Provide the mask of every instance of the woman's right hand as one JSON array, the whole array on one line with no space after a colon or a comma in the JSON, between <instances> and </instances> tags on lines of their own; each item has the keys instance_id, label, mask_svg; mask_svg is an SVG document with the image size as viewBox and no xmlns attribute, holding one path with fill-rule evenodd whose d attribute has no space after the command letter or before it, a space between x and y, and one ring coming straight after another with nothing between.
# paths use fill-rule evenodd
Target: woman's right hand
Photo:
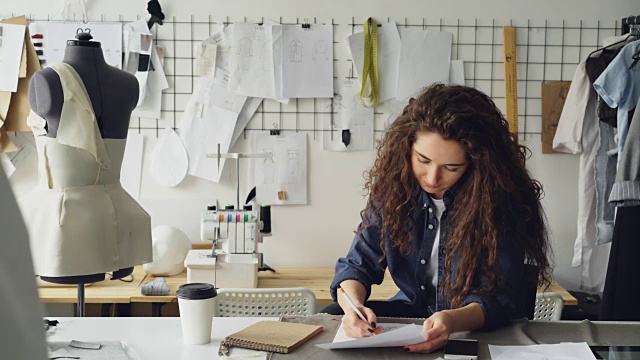
<instances>
[{"instance_id":1,"label":"woman's right hand","mask_svg":"<svg viewBox=\"0 0 640 360\"><path fill-rule=\"evenodd\" d=\"M345 310L345 314L342 319L343 326L346 334L348 337L357 338L361 338L376 335L382 332L382 329L376 327L377 317L373 311L373 310L360 304L358 308L369 322L366 322L361 319L353 309L349 308Z\"/></svg>"}]
</instances>

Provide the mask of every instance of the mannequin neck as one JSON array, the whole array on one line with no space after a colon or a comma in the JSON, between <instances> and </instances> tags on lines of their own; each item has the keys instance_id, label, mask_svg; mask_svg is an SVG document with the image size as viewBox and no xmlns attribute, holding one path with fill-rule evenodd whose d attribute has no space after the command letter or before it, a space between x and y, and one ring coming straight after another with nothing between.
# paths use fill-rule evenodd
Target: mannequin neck
<instances>
[{"instance_id":1,"label":"mannequin neck","mask_svg":"<svg viewBox=\"0 0 640 360\"><path fill-rule=\"evenodd\" d=\"M103 55L102 48L100 47L72 46L68 45L66 47L64 56L62 62L70 64L91 64L100 67L108 65L105 60Z\"/></svg>"}]
</instances>

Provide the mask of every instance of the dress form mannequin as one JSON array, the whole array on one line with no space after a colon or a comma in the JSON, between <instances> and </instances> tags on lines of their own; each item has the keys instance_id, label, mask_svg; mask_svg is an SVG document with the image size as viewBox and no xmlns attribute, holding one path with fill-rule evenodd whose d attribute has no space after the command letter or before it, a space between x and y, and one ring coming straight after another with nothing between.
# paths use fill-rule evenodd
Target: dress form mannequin
<instances>
[{"instance_id":1,"label":"dress form mannequin","mask_svg":"<svg viewBox=\"0 0 640 360\"><path fill-rule=\"evenodd\" d=\"M123 199L123 191L119 184L119 168L128 131L130 116L137 103L138 97L138 82L135 77L106 63L99 42L92 42L89 34L82 33L76 36L77 40L68 40L63 62L72 68L79 78L81 88L85 89L90 105L93 111L101 139L96 140L104 147L106 142L107 156L117 160L112 169L108 167L98 168L95 184L87 184L86 188L100 186L95 202L110 207L111 212L116 211L115 220L120 220L126 213L121 208L132 208L131 203L135 203L134 220L148 220L148 215L131 199ZM43 137L54 139L50 141L36 138L37 142L44 143L43 148L48 145L58 137L64 105L69 101L79 102L78 98L66 98L69 90L64 85L60 73L52 67L35 72L31 80L29 88L29 100L33 112L45 121ZM36 272L44 281L62 284L83 284L105 280L105 272L113 272L111 279L120 279L131 274L134 266L118 267L105 269L105 265L101 264L102 271L84 273L67 276L53 276L45 272L38 273L38 265L47 263L46 259L38 261L36 255ZM60 171L61 164L68 164L69 160L56 162L68 147L56 145L63 150L56 155L56 151L52 151L54 171L58 177L51 177L63 185L69 183L73 191L77 186L80 193L85 184L74 184L73 162L65 169L68 174ZM124 258L129 250L118 250L127 246L130 239L126 239L120 231L113 236L105 238L118 244L111 248L125 253L108 254L112 258ZM141 258L145 258L146 249L144 244L137 247L135 252L144 254L134 260L128 259L122 262L139 264ZM146 241L146 232L131 228L128 233L130 237ZM48 187L63 192L61 204L66 204L68 194L64 193L66 186ZM110 225L116 224L115 228L126 228L131 225L111 220ZM73 127L76 119L72 116L64 120L67 127ZM39 162L46 161L47 167L51 160L39 151ZM62 263L60 252L51 252L51 258ZM93 194L88 192L77 195L85 202ZM43 218L42 214L26 221L35 224ZM97 222L95 232L100 233L104 227L103 223ZM149 224L148 249L150 255L151 241ZM61 228L65 226L75 227L76 223L68 225L60 223ZM98 209L95 214L104 214L104 209ZM95 253L100 253L103 249L96 247ZM42 231L34 225L33 231ZM65 234L62 230L60 237L64 239ZM70 256L69 262L76 261ZM83 226L88 227L87 222L83 222ZM79 173L83 172L81 163ZM32 249L39 248L32 244ZM50 178L49 182L55 181Z\"/></svg>"}]
</instances>

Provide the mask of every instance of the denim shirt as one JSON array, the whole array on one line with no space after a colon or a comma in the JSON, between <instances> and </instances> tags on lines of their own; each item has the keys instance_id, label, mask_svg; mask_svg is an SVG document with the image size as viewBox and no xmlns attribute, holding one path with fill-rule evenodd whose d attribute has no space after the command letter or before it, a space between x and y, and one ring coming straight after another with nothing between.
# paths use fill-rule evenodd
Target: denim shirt
<instances>
[{"instance_id":1,"label":"denim shirt","mask_svg":"<svg viewBox=\"0 0 640 360\"><path fill-rule=\"evenodd\" d=\"M394 281L400 290L391 300L402 300L412 307L425 309L425 315L450 308L450 304L440 293L444 269L445 251L449 234L447 223L447 212L453 207L454 197L450 190L443 195L446 208L438 224L435 207L429 195L424 190L415 191L417 205L410 220L413 225L411 232L412 240L410 253L405 256L388 241L386 245L386 257L379 263L382 253L380 246L380 228L376 225L383 223L374 220L372 211L367 212L371 215L370 226L363 230L361 235L357 234L346 257L340 258L336 263L335 274L330 290L333 301L337 300L336 291L341 282L350 279L356 280L363 284L366 290L366 300L370 296L372 284L382 284L387 266ZM524 284L524 251L507 236L501 235L498 240L496 267L500 281L490 294L469 294L463 301L462 306L472 303L478 303L484 311L485 323L483 329L488 330L504 325L511 319L526 317L524 302L525 293ZM430 259L438 225L440 226L440 238L438 252L438 274L437 289L433 289L428 273ZM455 255L452 261L452 280L459 271L458 260ZM478 275L474 281L474 287L479 287L482 281Z\"/></svg>"}]
</instances>

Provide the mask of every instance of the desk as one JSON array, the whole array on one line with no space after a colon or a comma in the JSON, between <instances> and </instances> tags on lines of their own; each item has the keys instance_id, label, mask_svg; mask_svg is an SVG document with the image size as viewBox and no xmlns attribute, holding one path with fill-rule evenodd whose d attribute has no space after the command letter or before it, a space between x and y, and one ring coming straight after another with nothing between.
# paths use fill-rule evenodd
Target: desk
<instances>
[{"instance_id":1,"label":"desk","mask_svg":"<svg viewBox=\"0 0 640 360\"><path fill-rule=\"evenodd\" d=\"M317 303L321 306L333 303L329 291L329 287L334 275L334 267L274 267L277 273L267 272L260 272L258 278L258 288L274 288L303 287L308 288L315 293ZM131 302L168 302L175 301L175 292L180 285L186 283L186 271L178 275L166 278L168 284L171 290L170 295L166 296L144 296L140 294L131 298ZM387 300L396 294L398 289L387 271L384 282L380 285L373 285L370 300ZM573 296L557 282L553 281L553 283L547 291L551 291L559 293L563 298L565 305L577 305L577 299ZM145 283L152 280L153 276L149 275L141 281Z\"/></svg>"},{"instance_id":2,"label":"desk","mask_svg":"<svg viewBox=\"0 0 640 360\"><path fill-rule=\"evenodd\" d=\"M66 341L75 340L86 341L115 340L124 341L135 350L143 359L172 360L181 360L218 359L217 352L221 340L226 336L260 320L274 320L274 318L214 318L212 326L212 342L205 345L183 345L179 318L57 318L60 323L55 331L48 335L49 341ZM591 345L640 345L640 322L630 323L576 321L550 322L521 321L492 332L475 332L454 334L453 337L476 338L479 343L479 360L489 360L487 345L521 345L583 341ZM338 357L342 359L365 358L390 359L411 359L434 360L443 354L438 351L431 354L412 354L403 352L401 348L364 349L360 350L336 351L322 350L315 347L315 343L331 341L340 322L333 320L340 318L327 315L315 315L311 317L298 317L299 322L314 322L320 320L325 325L325 331L304 344L289 355L274 354L274 360L304 358L308 351L313 351L313 359L334 359ZM240 355L241 349L233 348L231 355ZM388 319L394 322L407 322L411 319ZM287 321L295 317L287 317Z\"/></svg>"},{"instance_id":3,"label":"desk","mask_svg":"<svg viewBox=\"0 0 640 360\"><path fill-rule=\"evenodd\" d=\"M48 332L47 340L52 341L68 341L72 340L87 341L124 341L136 351L142 359L169 360L218 359L217 353L221 340L226 336L236 332L260 320L279 320L275 318L214 318L212 325L212 342L204 345L183 345L180 318L176 317L160 318L107 318L93 317L91 318L56 318L60 322L55 330ZM234 352L239 353L234 347ZM261 358L251 358L257 360Z\"/></svg>"}]
</instances>

